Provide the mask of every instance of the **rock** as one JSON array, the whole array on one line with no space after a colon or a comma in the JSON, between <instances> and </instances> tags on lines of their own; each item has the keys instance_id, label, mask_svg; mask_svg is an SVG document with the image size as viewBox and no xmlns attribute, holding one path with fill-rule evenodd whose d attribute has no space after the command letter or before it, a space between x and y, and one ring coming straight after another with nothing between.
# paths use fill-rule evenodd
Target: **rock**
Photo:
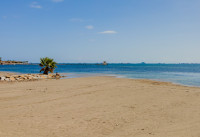
<instances>
[{"instance_id":1,"label":"rock","mask_svg":"<svg viewBox=\"0 0 200 137\"><path fill-rule=\"evenodd\" d=\"M5 78L5 81L10 81L10 79L9 78Z\"/></svg>"},{"instance_id":2,"label":"rock","mask_svg":"<svg viewBox=\"0 0 200 137\"><path fill-rule=\"evenodd\" d=\"M33 78L30 76L28 76L27 79L31 80Z\"/></svg>"},{"instance_id":3,"label":"rock","mask_svg":"<svg viewBox=\"0 0 200 137\"><path fill-rule=\"evenodd\" d=\"M4 81L6 78L7 77L1 77L1 81Z\"/></svg>"},{"instance_id":4,"label":"rock","mask_svg":"<svg viewBox=\"0 0 200 137\"><path fill-rule=\"evenodd\" d=\"M28 81L33 80L46 79L50 79L54 78L58 79L62 77L63 76L59 76L61 75L57 73L55 74L51 74L47 75L41 74L29 74L15 75L8 75L0 77L0 81L25 81L30 80Z\"/></svg>"},{"instance_id":5,"label":"rock","mask_svg":"<svg viewBox=\"0 0 200 137\"><path fill-rule=\"evenodd\" d=\"M10 81L15 81L15 78L14 77L10 77Z\"/></svg>"},{"instance_id":6,"label":"rock","mask_svg":"<svg viewBox=\"0 0 200 137\"><path fill-rule=\"evenodd\" d=\"M19 79L16 80L20 81L24 81L24 79L17 78Z\"/></svg>"},{"instance_id":7,"label":"rock","mask_svg":"<svg viewBox=\"0 0 200 137\"><path fill-rule=\"evenodd\" d=\"M56 76L57 79L61 78L61 76Z\"/></svg>"},{"instance_id":8,"label":"rock","mask_svg":"<svg viewBox=\"0 0 200 137\"><path fill-rule=\"evenodd\" d=\"M42 80L43 79L45 79L49 76L47 75L41 75Z\"/></svg>"}]
</instances>

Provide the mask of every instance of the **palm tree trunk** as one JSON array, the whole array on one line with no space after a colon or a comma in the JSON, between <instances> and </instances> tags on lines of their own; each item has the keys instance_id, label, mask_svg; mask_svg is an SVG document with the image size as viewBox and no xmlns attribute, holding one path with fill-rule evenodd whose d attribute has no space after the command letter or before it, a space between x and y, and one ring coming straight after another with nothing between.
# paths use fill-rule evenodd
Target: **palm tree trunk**
<instances>
[{"instance_id":1,"label":"palm tree trunk","mask_svg":"<svg viewBox=\"0 0 200 137\"><path fill-rule=\"evenodd\" d=\"M48 67L45 69L43 74L44 74L48 75L49 69Z\"/></svg>"}]
</instances>

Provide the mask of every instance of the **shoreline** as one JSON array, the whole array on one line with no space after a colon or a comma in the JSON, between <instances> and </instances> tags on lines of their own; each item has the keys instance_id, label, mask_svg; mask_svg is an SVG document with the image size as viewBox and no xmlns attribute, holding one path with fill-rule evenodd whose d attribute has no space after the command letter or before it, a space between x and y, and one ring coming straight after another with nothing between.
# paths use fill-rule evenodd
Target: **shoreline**
<instances>
[{"instance_id":1,"label":"shoreline","mask_svg":"<svg viewBox=\"0 0 200 137\"><path fill-rule=\"evenodd\" d=\"M127 79L140 80L156 82L160 82L163 83L161 82L170 83L176 85L188 87L193 87L200 88L200 86L188 85L174 82L162 80L156 79L147 79L143 78L145 79L141 78L142 79L138 78L129 78L118 75L113 74L95 73L85 73L81 74L77 73L59 73L62 77L59 79L64 79L79 78L97 77L111 77L123 79ZM2 74L15 75L25 74L25 75L30 73L22 73L7 71L0 71L0 76L2 76ZM32 73L35 74L42 74L40 73ZM56 74L54 73L49 73L52 74Z\"/></svg>"}]
</instances>

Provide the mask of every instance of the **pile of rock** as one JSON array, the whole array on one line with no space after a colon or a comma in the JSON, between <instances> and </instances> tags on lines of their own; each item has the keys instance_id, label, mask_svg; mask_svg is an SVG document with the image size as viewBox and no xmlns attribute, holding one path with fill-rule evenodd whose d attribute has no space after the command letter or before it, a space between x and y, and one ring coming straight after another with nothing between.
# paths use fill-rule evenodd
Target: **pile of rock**
<instances>
[{"instance_id":1,"label":"pile of rock","mask_svg":"<svg viewBox=\"0 0 200 137\"><path fill-rule=\"evenodd\" d=\"M46 79L51 79L56 78L58 79L62 77L58 74L51 74L47 75L39 74L23 74L21 75L12 75L0 76L0 81L9 81L7 82L12 81L29 81L33 80Z\"/></svg>"}]
</instances>

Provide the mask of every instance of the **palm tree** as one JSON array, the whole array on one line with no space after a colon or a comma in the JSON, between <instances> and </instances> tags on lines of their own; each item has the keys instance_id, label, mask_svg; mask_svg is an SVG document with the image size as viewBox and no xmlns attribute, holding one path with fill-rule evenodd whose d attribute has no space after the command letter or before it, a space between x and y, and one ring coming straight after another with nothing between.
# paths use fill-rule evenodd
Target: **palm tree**
<instances>
[{"instance_id":1,"label":"palm tree","mask_svg":"<svg viewBox=\"0 0 200 137\"><path fill-rule=\"evenodd\" d=\"M53 61L55 60L47 57L44 58L40 58L40 64L38 64L42 67L44 67L39 71L42 72L43 70L43 74L47 74L48 76L48 72L49 72L53 73L54 69L58 66L56 66L57 63Z\"/></svg>"}]
</instances>

